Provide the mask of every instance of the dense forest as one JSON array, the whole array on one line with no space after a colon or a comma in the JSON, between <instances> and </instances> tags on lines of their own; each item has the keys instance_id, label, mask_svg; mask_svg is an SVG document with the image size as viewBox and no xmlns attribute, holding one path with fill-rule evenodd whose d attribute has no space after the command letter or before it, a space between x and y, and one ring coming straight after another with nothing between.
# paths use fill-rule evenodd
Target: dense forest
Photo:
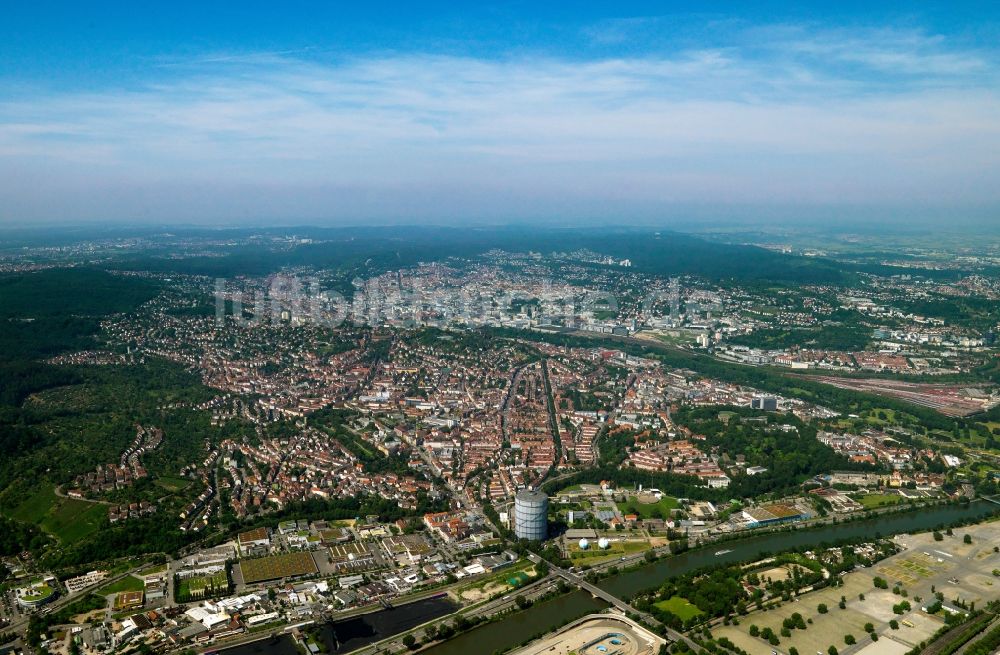
<instances>
[{"instance_id":1,"label":"dense forest","mask_svg":"<svg viewBox=\"0 0 1000 655\"><path fill-rule=\"evenodd\" d=\"M99 464L117 461L123 449L135 438L136 424L155 425L165 431L164 443L147 465L152 473L176 471L200 452L206 437L224 438L239 430L242 425L211 426L207 414L179 408L173 411L159 409L167 403L203 403L212 393L200 384L198 378L175 365L151 360L140 366L110 367L81 367L72 369L74 384L39 392L21 407L9 407L2 416L7 422L0 438L0 451L8 456L0 466L0 500L7 506L24 490L43 478L62 484Z\"/></svg>"},{"instance_id":2,"label":"dense forest","mask_svg":"<svg viewBox=\"0 0 1000 655\"><path fill-rule=\"evenodd\" d=\"M0 318L36 318L49 316L62 317L73 315L96 317L131 311L154 296L158 289L157 284L142 277L113 275L95 268L56 268L21 274L0 274Z\"/></svg>"},{"instance_id":3,"label":"dense forest","mask_svg":"<svg viewBox=\"0 0 1000 655\"><path fill-rule=\"evenodd\" d=\"M7 510L24 500L49 478L61 482L89 466L118 459L122 448L134 438L137 414L122 409L142 402L152 408L156 395L136 389L138 385L155 385L159 377L155 370L83 368L47 365L42 359L64 351L93 347L100 320L117 313L132 311L158 293L158 284L139 277L114 275L94 268L47 269L30 273L0 275L0 473L1 503ZM5 554L38 548L48 540L37 527L6 518L1 519L4 535L0 548ZM190 375L173 381L184 388L192 388ZM25 402L38 393L41 402ZM132 386L122 381L131 376Z\"/></svg>"},{"instance_id":4,"label":"dense forest","mask_svg":"<svg viewBox=\"0 0 1000 655\"><path fill-rule=\"evenodd\" d=\"M990 299L972 296L958 297L934 294L923 298L899 298L894 304L903 311L925 316L943 319L948 325L964 325L981 331L992 330L1000 321L1000 303Z\"/></svg>"},{"instance_id":5,"label":"dense forest","mask_svg":"<svg viewBox=\"0 0 1000 655\"><path fill-rule=\"evenodd\" d=\"M114 313L129 311L153 297L158 290L155 284L140 278L115 276L97 269L78 268L45 270L26 274L0 274L0 455L7 457L28 453L44 440L30 427L40 418L34 410L22 408L21 404L31 394L42 390L82 382L79 372L69 367L50 366L38 360L66 350L92 346L99 320Z\"/></svg>"},{"instance_id":6,"label":"dense forest","mask_svg":"<svg viewBox=\"0 0 1000 655\"><path fill-rule=\"evenodd\" d=\"M93 345L93 336L99 328L99 320L115 313L131 311L154 296L157 291L156 284L140 278L115 276L99 270L86 268L52 269L24 274L0 274L0 405L15 406L34 391L70 383L76 379L71 371L45 365L36 360L67 350L85 348Z\"/></svg>"},{"instance_id":7,"label":"dense forest","mask_svg":"<svg viewBox=\"0 0 1000 655\"><path fill-rule=\"evenodd\" d=\"M0 516L0 556L7 556L18 555L25 550L36 551L50 541L36 526L16 521Z\"/></svg>"},{"instance_id":8,"label":"dense forest","mask_svg":"<svg viewBox=\"0 0 1000 655\"><path fill-rule=\"evenodd\" d=\"M766 349L782 350L796 346L828 350L849 351L863 350L870 342L872 337L872 329L861 324L838 324L804 328L776 327L756 330L750 334L733 336L728 341L733 344Z\"/></svg>"}]
</instances>

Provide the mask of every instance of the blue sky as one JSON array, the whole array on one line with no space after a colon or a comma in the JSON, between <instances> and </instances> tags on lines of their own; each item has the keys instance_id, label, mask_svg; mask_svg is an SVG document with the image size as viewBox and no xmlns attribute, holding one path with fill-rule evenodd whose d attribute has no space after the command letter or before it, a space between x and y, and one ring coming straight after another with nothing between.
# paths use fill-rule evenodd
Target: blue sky
<instances>
[{"instance_id":1,"label":"blue sky","mask_svg":"<svg viewBox=\"0 0 1000 655\"><path fill-rule=\"evenodd\" d=\"M567 223L663 223L678 221L966 221L1000 225L1000 25L996 3L837 3L836 9L811 4L735 3L664 3L483 4L459 13L452 3L199 3L173 2L138 11L134 3L34 3L6 7L0 27L0 223L11 225L105 221L208 223L494 223L532 221Z\"/></svg>"}]
</instances>

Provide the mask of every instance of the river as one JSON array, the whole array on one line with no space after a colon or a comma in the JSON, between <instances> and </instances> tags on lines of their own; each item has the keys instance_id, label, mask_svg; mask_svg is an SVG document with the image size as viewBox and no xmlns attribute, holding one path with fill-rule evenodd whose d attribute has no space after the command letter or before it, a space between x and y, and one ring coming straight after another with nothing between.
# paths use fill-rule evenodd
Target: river
<instances>
[{"instance_id":1,"label":"river","mask_svg":"<svg viewBox=\"0 0 1000 655\"><path fill-rule=\"evenodd\" d=\"M656 586L669 577L716 564L756 560L766 553L776 553L802 547L811 547L843 540L925 531L965 519L987 517L1000 511L1000 507L984 501L977 501L966 506L948 505L795 531L763 534L723 543L665 558L653 563L600 581L597 585L623 599ZM606 604L581 591L574 591L549 601L536 604L528 611L518 613L465 633L425 651L426 655L448 655L487 654L511 648L552 627L563 625L590 612L603 608ZM725 549L732 552L717 556L713 553Z\"/></svg>"},{"instance_id":2,"label":"river","mask_svg":"<svg viewBox=\"0 0 1000 655\"><path fill-rule=\"evenodd\" d=\"M405 631L439 617L446 616L456 611L457 606L443 595L433 597L387 609L365 614L320 626L320 634L327 653L347 653L388 637ZM287 635L275 637L219 651L225 655L300 655L291 637Z\"/></svg>"}]
</instances>

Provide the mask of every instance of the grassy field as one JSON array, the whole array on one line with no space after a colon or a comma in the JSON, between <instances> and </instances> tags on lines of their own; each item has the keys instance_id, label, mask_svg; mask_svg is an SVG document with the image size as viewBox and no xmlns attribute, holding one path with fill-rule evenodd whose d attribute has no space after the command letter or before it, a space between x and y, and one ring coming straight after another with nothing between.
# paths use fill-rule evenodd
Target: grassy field
<instances>
[{"instance_id":1,"label":"grassy field","mask_svg":"<svg viewBox=\"0 0 1000 655\"><path fill-rule=\"evenodd\" d=\"M18 506L6 513L13 518L38 525L45 531L53 535L64 543L72 543L88 536L97 530L102 524L107 514L106 505L75 499L58 497L52 485L48 484L41 487Z\"/></svg>"},{"instance_id":2,"label":"grassy field","mask_svg":"<svg viewBox=\"0 0 1000 655\"><path fill-rule=\"evenodd\" d=\"M865 419L867 423L880 427L888 425L893 425L897 424L896 413L894 410L886 408L878 408L869 411Z\"/></svg>"},{"instance_id":3,"label":"grassy field","mask_svg":"<svg viewBox=\"0 0 1000 655\"><path fill-rule=\"evenodd\" d=\"M459 589L459 593L474 589L482 590L489 586L505 584L512 587L522 586L529 576L534 576L534 564L529 560L525 559L515 563L511 566L498 571L495 575L480 579L463 586Z\"/></svg>"},{"instance_id":4,"label":"grassy field","mask_svg":"<svg viewBox=\"0 0 1000 655\"><path fill-rule=\"evenodd\" d=\"M82 539L97 531L107 517L107 507L101 504L73 499L60 499L60 503L41 524L42 528L51 533L65 543L72 543Z\"/></svg>"},{"instance_id":5,"label":"grassy field","mask_svg":"<svg viewBox=\"0 0 1000 655\"><path fill-rule=\"evenodd\" d=\"M650 504L641 503L635 496L623 503L618 503L619 510L624 514L637 514L641 519L656 518L669 518L670 511L679 507L677 499L672 497L664 496L660 501Z\"/></svg>"},{"instance_id":6,"label":"grassy field","mask_svg":"<svg viewBox=\"0 0 1000 655\"><path fill-rule=\"evenodd\" d=\"M537 573L532 562L525 559L515 563L510 567L501 570L493 574L470 582L456 589L454 593L457 598L464 602L476 602L483 599L516 590L533 579L537 578Z\"/></svg>"},{"instance_id":7,"label":"grassy field","mask_svg":"<svg viewBox=\"0 0 1000 655\"><path fill-rule=\"evenodd\" d=\"M174 492L182 490L186 488L191 484L191 480L179 477L165 476L161 476L156 479L155 484L168 491Z\"/></svg>"},{"instance_id":8,"label":"grassy field","mask_svg":"<svg viewBox=\"0 0 1000 655\"><path fill-rule=\"evenodd\" d=\"M586 550L581 550L576 543L570 544L569 553L571 559L583 561L594 564L613 559L617 559L623 556L645 551L651 547L647 540L637 541L611 542L609 548L601 551L595 542Z\"/></svg>"},{"instance_id":9,"label":"grassy field","mask_svg":"<svg viewBox=\"0 0 1000 655\"><path fill-rule=\"evenodd\" d=\"M12 510L7 512L11 518L30 523L38 523L41 517L46 516L56 503L58 499L55 493L54 486L47 484L41 487L24 501Z\"/></svg>"},{"instance_id":10,"label":"grassy field","mask_svg":"<svg viewBox=\"0 0 1000 655\"><path fill-rule=\"evenodd\" d=\"M855 499L867 509L875 508L898 504L904 500L901 496L893 494L866 494Z\"/></svg>"},{"instance_id":11,"label":"grassy field","mask_svg":"<svg viewBox=\"0 0 1000 655\"><path fill-rule=\"evenodd\" d=\"M106 596L112 594L116 594L127 591L140 591L144 590L144 585L143 581L131 575L118 581L97 589L94 593L100 596Z\"/></svg>"},{"instance_id":12,"label":"grassy field","mask_svg":"<svg viewBox=\"0 0 1000 655\"><path fill-rule=\"evenodd\" d=\"M687 599L677 596L670 597L670 599L656 603L655 606L662 610L668 611L684 621L704 614L699 608L690 603Z\"/></svg>"}]
</instances>

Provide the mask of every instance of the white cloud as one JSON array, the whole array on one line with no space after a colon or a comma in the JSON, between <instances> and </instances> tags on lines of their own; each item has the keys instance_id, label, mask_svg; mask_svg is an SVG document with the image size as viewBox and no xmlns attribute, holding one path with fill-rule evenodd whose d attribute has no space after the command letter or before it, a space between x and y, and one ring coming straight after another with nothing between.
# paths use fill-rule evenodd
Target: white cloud
<instances>
[{"instance_id":1,"label":"white cloud","mask_svg":"<svg viewBox=\"0 0 1000 655\"><path fill-rule=\"evenodd\" d=\"M804 33L801 28L774 28L769 39L756 38L753 53L741 44L661 55L574 60L541 56L491 60L437 55L384 55L323 62L281 53L249 56L222 54L152 66L143 83L86 93L40 90L0 102L0 193L8 220L70 212L123 216L142 212L165 218L178 211L222 218L272 212L324 217L484 214L542 216L589 210L627 215L631 211L654 212L678 203L732 203L999 202L1000 100L989 59L980 53L947 50L943 40L918 33ZM894 84L859 77L816 60L847 62L918 78ZM196 188L197 206L179 196Z\"/></svg>"},{"instance_id":2,"label":"white cloud","mask_svg":"<svg viewBox=\"0 0 1000 655\"><path fill-rule=\"evenodd\" d=\"M950 50L945 39L939 35L929 35L920 30L883 29L848 30L843 29L804 33L797 29L798 37L778 42L788 55L809 55L827 62L841 62L854 64L882 73L952 78L973 75L989 71L988 54L971 49Z\"/></svg>"}]
</instances>

